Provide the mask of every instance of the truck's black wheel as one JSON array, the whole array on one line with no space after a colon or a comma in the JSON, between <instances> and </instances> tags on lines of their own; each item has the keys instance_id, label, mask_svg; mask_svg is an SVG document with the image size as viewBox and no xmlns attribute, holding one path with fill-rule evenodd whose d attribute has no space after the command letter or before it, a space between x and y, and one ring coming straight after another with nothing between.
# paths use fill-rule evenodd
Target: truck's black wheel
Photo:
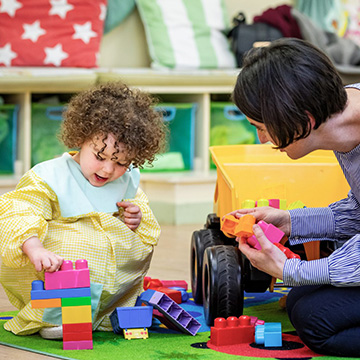
<instances>
[{"instance_id":1,"label":"truck's black wheel","mask_svg":"<svg viewBox=\"0 0 360 360\"><path fill-rule=\"evenodd\" d=\"M243 268L243 278L244 290L249 293L259 293L267 291L271 283L272 277L265 273L252 266L249 260L242 254Z\"/></svg>"},{"instance_id":2,"label":"truck's black wheel","mask_svg":"<svg viewBox=\"0 0 360 360\"><path fill-rule=\"evenodd\" d=\"M244 293L243 287L241 263L241 255L238 249L233 246L220 245L220 246L209 247L205 250L203 262L203 302L205 319L208 326L212 326L216 317L242 316L243 311Z\"/></svg>"},{"instance_id":3,"label":"truck's black wheel","mask_svg":"<svg viewBox=\"0 0 360 360\"><path fill-rule=\"evenodd\" d=\"M212 229L204 229L193 232L191 242L191 286L193 298L196 303L201 304L203 299L202 294L202 275L203 257L205 249L212 246L219 245L223 244L223 235L220 230Z\"/></svg>"},{"instance_id":4,"label":"truck's black wheel","mask_svg":"<svg viewBox=\"0 0 360 360\"><path fill-rule=\"evenodd\" d=\"M210 229L215 229L220 230L220 219L215 213L211 213L209 214L208 214L205 226L205 228Z\"/></svg>"}]
</instances>

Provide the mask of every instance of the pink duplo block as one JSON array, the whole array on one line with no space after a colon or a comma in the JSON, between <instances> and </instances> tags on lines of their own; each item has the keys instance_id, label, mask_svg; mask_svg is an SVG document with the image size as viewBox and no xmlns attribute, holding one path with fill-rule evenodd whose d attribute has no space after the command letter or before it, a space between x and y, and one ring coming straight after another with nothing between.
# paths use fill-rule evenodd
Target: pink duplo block
<instances>
[{"instance_id":1,"label":"pink duplo block","mask_svg":"<svg viewBox=\"0 0 360 360\"><path fill-rule=\"evenodd\" d=\"M280 200L278 199L269 199L269 206L272 207L279 209L280 207Z\"/></svg>"},{"instance_id":2,"label":"pink duplo block","mask_svg":"<svg viewBox=\"0 0 360 360\"><path fill-rule=\"evenodd\" d=\"M89 270L86 259L81 259L76 261L74 270L72 261L68 260L64 261L59 271L51 273L45 272L45 290L64 289L77 288L90 287L90 281Z\"/></svg>"},{"instance_id":3,"label":"pink duplo block","mask_svg":"<svg viewBox=\"0 0 360 360\"><path fill-rule=\"evenodd\" d=\"M267 223L263 221L259 221L258 224L262 229L263 230L265 235L272 243L276 243L280 242L280 241L285 234L283 234L285 233L273 225L271 224L267 224Z\"/></svg>"},{"instance_id":4,"label":"pink duplo block","mask_svg":"<svg viewBox=\"0 0 360 360\"><path fill-rule=\"evenodd\" d=\"M85 341L64 341L63 344L63 350L80 350L93 349L93 341L83 340Z\"/></svg>"},{"instance_id":5,"label":"pink duplo block","mask_svg":"<svg viewBox=\"0 0 360 360\"><path fill-rule=\"evenodd\" d=\"M273 225L272 224L268 224L264 221L260 221L256 224L259 225L263 231L266 237L273 243L279 243L283 236L285 235L284 232L279 229ZM255 235L253 235L247 239L248 244L253 247L261 251L261 247Z\"/></svg>"}]
</instances>

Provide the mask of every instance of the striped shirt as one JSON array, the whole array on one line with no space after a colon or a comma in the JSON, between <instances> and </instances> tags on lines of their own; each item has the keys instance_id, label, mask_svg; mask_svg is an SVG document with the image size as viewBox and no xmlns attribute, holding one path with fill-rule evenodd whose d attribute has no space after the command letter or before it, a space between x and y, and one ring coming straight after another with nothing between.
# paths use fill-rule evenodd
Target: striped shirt
<instances>
[{"instance_id":1,"label":"striped shirt","mask_svg":"<svg viewBox=\"0 0 360 360\"><path fill-rule=\"evenodd\" d=\"M291 245L317 240L324 241L324 240L333 241L336 249L329 257L311 261L307 261L296 259L287 259L283 271L283 280L285 285L292 286L305 285L328 284L336 286L360 286L360 144L349 152L345 153L334 152L349 184L351 189L346 198L331 204L325 208L307 208L290 210L291 224L291 233L289 240ZM360 89L360 84L346 86Z\"/></svg>"}]
</instances>

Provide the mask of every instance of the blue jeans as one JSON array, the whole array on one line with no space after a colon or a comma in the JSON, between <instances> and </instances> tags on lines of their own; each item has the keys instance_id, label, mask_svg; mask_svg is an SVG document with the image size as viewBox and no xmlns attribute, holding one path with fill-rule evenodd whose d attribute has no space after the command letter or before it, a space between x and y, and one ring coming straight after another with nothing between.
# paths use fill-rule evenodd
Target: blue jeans
<instances>
[{"instance_id":1,"label":"blue jeans","mask_svg":"<svg viewBox=\"0 0 360 360\"><path fill-rule=\"evenodd\" d=\"M319 286L306 286L294 287L288 294L286 306L289 318L298 335L305 344L313 351L322 354L335 356L354 357L360 357L360 287L336 287L329 285L323 285Z\"/></svg>"}]
</instances>

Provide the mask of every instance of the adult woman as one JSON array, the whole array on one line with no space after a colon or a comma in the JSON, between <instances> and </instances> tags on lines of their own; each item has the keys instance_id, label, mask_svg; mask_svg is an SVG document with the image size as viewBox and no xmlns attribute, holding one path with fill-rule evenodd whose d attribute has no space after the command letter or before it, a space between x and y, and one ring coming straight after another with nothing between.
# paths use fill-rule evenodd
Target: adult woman
<instances>
[{"instance_id":1,"label":"adult woman","mask_svg":"<svg viewBox=\"0 0 360 360\"><path fill-rule=\"evenodd\" d=\"M334 242L335 251L327 258L311 261L288 259L268 241L259 227L255 224L254 231L262 247L261 252L251 248L244 239L239 239L239 248L249 259L254 266L284 281L285 285L293 286L287 300L288 315L300 338L314 351L325 354L339 356L358 356L360 352L360 304L358 300L360 295L360 172L360 84L351 85L344 88L340 77L330 60L317 48L302 40L286 38L272 42L268 47L252 49L246 56L233 93L234 102L256 128L261 142L271 141L276 148L287 153L290 158L297 159L317 149L333 150L351 187L347 198L331 204L326 208L306 208L287 211L265 207L261 208L238 210L232 213L238 216L251 212L258 220L264 220L282 229L288 237L291 245L317 240L329 240Z\"/></svg>"}]
</instances>

